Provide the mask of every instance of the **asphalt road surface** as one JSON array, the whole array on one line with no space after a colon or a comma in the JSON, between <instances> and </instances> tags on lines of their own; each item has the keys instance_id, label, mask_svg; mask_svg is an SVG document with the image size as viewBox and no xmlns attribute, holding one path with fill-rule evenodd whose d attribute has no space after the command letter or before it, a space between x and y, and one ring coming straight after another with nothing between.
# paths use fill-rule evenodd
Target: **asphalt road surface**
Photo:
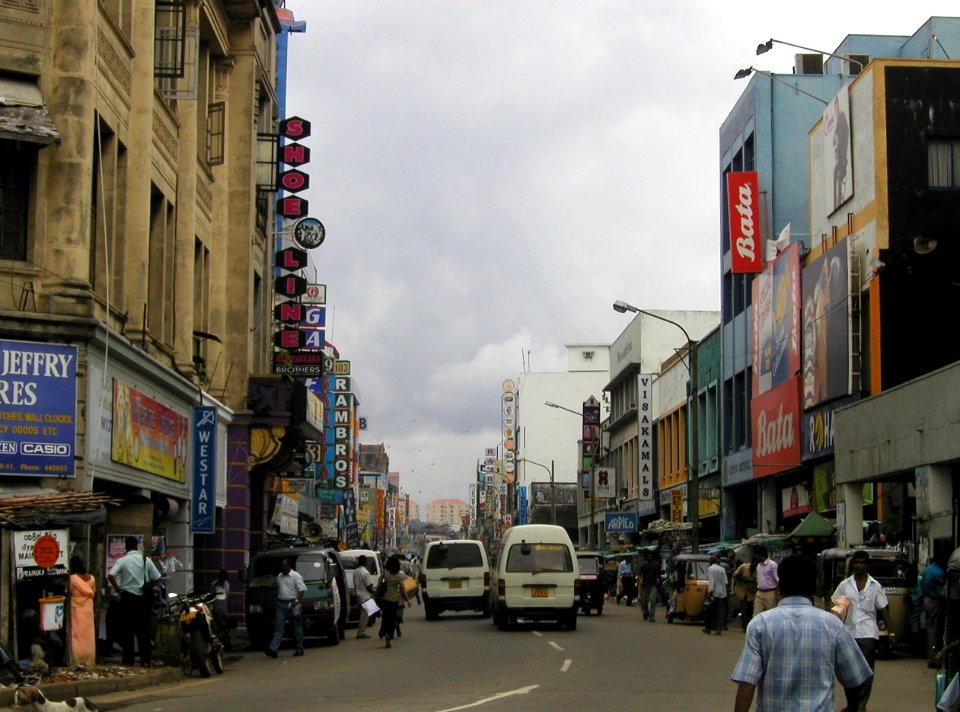
<instances>
[{"instance_id":1,"label":"asphalt road surface","mask_svg":"<svg viewBox=\"0 0 960 712\"><path fill-rule=\"evenodd\" d=\"M306 656L294 658L288 644L276 660L256 651L225 654L226 672L208 679L192 678L182 684L96 698L102 709L135 712L171 712L273 710L288 712L315 710L452 712L456 710L575 712L586 710L680 710L732 710L736 686L728 679L742 647L743 636L736 621L723 636L706 636L698 623L665 623L662 607L654 624L643 621L639 607L607 605L601 617L580 615L578 629L567 632L551 624L522 624L503 632L477 614L443 613L438 621L425 622L421 606L408 609L402 637L386 650L373 629L371 639L357 640L353 629L338 646L308 640ZM899 657L879 663L869 712L904 712L933 709L934 674L921 659Z\"/></svg>"}]
</instances>

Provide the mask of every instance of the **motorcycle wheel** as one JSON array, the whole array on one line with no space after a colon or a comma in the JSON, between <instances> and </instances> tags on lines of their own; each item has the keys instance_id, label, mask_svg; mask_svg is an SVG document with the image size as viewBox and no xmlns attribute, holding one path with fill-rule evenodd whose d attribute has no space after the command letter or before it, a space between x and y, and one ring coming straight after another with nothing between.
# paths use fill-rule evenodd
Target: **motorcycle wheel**
<instances>
[{"instance_id":1,"label":"motorcycle wheel","mask_svg":"<svg viewBox=\"0 0 960 712\"><path fill-rule=\"evenodd\" d=\"M209 655L209 644L202 634L194 634L191 639L191 658L194 669L198 670L202 678L209 678L211 674Z\"/></svg>"},{"instance_id":2,"label":"motorcycle wheel","mask_svg":"<svg viewBox=\"0 0 960 712\"><path fill-rule=\"evenodd\" d=\"M224 670L221 649L218 648L210 653L210 661L213 669L216 674L223 674Z\"/></svg>"}]
</instances>

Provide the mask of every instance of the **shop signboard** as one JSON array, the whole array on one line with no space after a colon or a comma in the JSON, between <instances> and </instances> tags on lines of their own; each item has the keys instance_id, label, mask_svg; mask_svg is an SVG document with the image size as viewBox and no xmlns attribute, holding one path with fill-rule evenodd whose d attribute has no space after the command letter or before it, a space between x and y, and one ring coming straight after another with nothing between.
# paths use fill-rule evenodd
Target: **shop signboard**
<instances>
[{"instance_id":1,"label":"shop signboard","mask_svg":"<svg viewBox=\"0 0 960 712\"><path fill-rule=\"evenodd\" d=\"M188 419L160 402L149 397L128 385L114 378L114 403L112 445L112 460L148 472L179 482L185 482Z\"/></svg>"},{"instance_id":2,"label":"shop signboard","mask_svg":"<svg viewBox=\"0 0 960 712\"><path fill-rule=\"evenodd\" d=\"M620 534L636 532L638 529L638 517L636 512L607 512L604 514L605 520L604 522L606 534Z\"/></svg>"},{"instance_id":3,"label":"shop signboard","mask_svg":"<svg viewBox=\"0 0 960 712\"><path fill-rule=\"evenodd\" d=\"M202 534L213 534L215 530L216 496L216 442L217 408L213 406L195 406L193 424L193 475L191 505L191 532Z\"/></svg>"},{"instance_id":4,"label":"shop signboard","mask_svg":"<svg viewBox=\"0 0 960 712\"><path fill-rule=\"evenodd\" d=\"M69 530L38 530L13 532L16 576L17 581L44 575L66 575L70 572L67 567L69 544Z\"/></svg>"},{"instance_id":5,"label":"shop signboard","mask_svg":"<svg viewBox=\"0 0 960 712\"><path fill-rule=\"evenodd\" d=\"M75 473L77 347L58 344L0 340L0 376L3 380L0 395L0 477L27 476L73 478Z\"/></svg>"}]
</instances>

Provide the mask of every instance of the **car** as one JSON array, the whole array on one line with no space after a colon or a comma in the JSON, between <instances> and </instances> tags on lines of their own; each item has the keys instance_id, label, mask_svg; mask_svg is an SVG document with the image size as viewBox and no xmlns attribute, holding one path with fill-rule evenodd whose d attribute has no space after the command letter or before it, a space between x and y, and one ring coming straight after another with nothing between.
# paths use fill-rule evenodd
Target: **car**
<instances>
[{"instance_id":1,"label":"car","mask_svg":"<svg viewBox=\"0 0 960 712\"><path fill-rule=\"evenodd\" d=\"M273 638L277 590L276 578L281 570L281 563L284 558L289 558L293 567L303 577L307 590L302 599L304 637L323 637L330 643L336 645L345 635L346 624L350 614L347 579L336 550L331 548L287 547L262 551L253 557L244 573L245 591L245 620L251 643L255 648L265 648Z\"/></svg>"},{"instance_id":2,"label":"car","mask_svg":"<svg viewBox=\"0 0 960 712\"><path fill-rule=\"evenodd\" d=\"M502 540L492 583L492 612L494 623L500 630L506 630L521 618L532 620L555 620L571 632L576 629L581 586L579 568L575 550L569 535L562 526L544 524L528 524L509 527Z\"/></svg>"},{"instance_id":3,"label":"car","mask_svg":"<svg viewBox=\"0 0 960 712\"><path fill-rule=\"evenodd\" d=\"M339 557L344 570L347 583L348 597L351 606L347 620L348 625L353 626L359 624L360 606L357 601L354 578L354 573L358 565L358 558L362 555L366 557L366 566L371 576L372 583L376 587L383 570L379 553L374 550L355 549L339 552Z\"/></svg>"},{"instance_id":4,"label":"car","mask_svg":"<svg viewBox=\"0 0 960 712\"><path fill-rule=\"evenodd\" d=\"M490 616L490 567L488 555L483 542L476 540L443 540L427 543L420 569L419 584L427 621L437 620L443 611L477 611L485 618Z\"/></svg>"}]
</instances>

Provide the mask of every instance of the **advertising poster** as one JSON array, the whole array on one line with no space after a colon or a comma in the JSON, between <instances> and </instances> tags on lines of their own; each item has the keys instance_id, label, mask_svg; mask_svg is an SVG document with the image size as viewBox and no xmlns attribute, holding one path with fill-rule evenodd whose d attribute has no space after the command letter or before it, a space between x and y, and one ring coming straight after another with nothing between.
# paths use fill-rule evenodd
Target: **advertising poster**
<instances>
[{"instance_id":1,"label":"advertising poster","mask_svg":"<svg viewBox=\"0 0 960 712\"><path fill-rule=\"evenodd\" d=\"M785 383L753 399L751 403L751 417L752 421L754 477L759 478L792 469L800 464L801 449L800 442L801 438L799 392L799 378L793 378Z\"/></svg>"},{"instance_id":2,"label":"advertising poster","mask_svg":"<svg viewBox=\"0 0 960 712\"><path fill-rule=\"evenodd\" d=\"M805 268L802 277L803 299L803 407L810 408L851 393L851 330L849 298L850 287L848 241L844 240Z\"/></svg>"},{"instance_id":3,"label":"advertising poster","mask_svg":"<svg viewBox=\"0 0 960 712\"><path fill-rule=\"evenodd\" d=\"M781 504L783 517L791 517L798 516L809 513L812 507L809 491L805 484L797 484L781 489Z\"/></svg>"},{"instance_id":4,"label":"advertising poster","mask_svg":"<svg viewBox=\"0 0 960 712\"><path fill-rule=\"evenodd\" d=\"M754 395L759 395L778 386L799 373L800 369L800 270L799 245L794 244L767 266L753 281L753 363Z\"/></svg>"},{"instance_id":5,"label":"advertising poster","mask_svg":"<svg viewBox=\"0 0 960 712\"><path fill-rule=\"evenodd\" d=\"M77 348L68 345L0 340L0 376L4 388L0 416L0 476L75 477Z\"/></svg>"},{"instance_id":6,"label":"advertising poster","mask_svg":"<svg viewBox=\"0 0 960 712\"><path fill-rule=\"evenodd\" d=\"M831 207L830 213L836 210L853 195L854 178L851 133L849 92L848 86L844 86L824 110L822 124L824 136L823 145L823 163L824 169L823 184L826 188L827 194L824 204Z\"/></svg>"},{"instance_id":7,"label":"advertising poster","mask_svg":"<svg viewBox=\"0 0 960 712\"><path fill-rule=\"evenodd\" d=\"M188 418L177 413L163 404L145 395L134 388L114 379L114 406L112 444L112 460L148 472L179 482L185 482L187 457Z\"/></svg>"}]
</instances>

